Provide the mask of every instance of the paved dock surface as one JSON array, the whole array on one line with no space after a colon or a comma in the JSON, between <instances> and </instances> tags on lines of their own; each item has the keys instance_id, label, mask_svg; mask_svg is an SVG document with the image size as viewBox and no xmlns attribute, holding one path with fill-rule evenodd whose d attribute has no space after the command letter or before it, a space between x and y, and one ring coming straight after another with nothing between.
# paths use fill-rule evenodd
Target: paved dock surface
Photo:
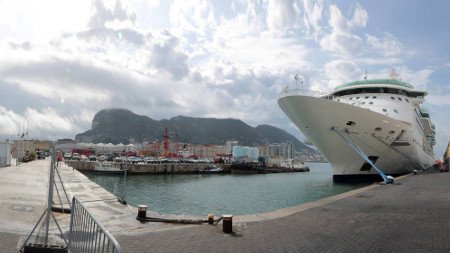
<instances>
[{"instance_id":1,"label":"paved dock surface","mask_svg":"<svg viewBox=\"0 0 450 253\"><path fill-rule=\"evenodd\" d=\"M399 180L400 185L381 185L329 203L292 214L287 216L264 221L237 223L234 227L235 234L227 235L221 232L221 226L207 226L192 227L171 231L153 232L135 236L122 235L117 237L123 248L128 252L450 252L450 173L434 174L412 175Z\"/></svg>"},{"instance_id":2,"label":"paved dock surface","mask_svg":"<svg viewBox=\"0 0 450 253\"><path fill-rule=\"evenodd\" d=\"M450 173L428 173L407 176L397 180L397 185L374 185L314 202L261 214L234 217L233 235L223 234L221 225L176 225L156 223L141 223L135 220L137 210L133 207L120 205L112 194L87 179L84 175L63 165L59 170L70 196L74 194L81 198L94 214L117 239L125 252L450 252ZM0 168L0 252L18 252L19 241L31 230L45 207L46 190L49 160L34 162L16 167ZM67 230L67 217L59 215L63 228ZM157 213L148 212L148 215L157 216ZM166 215L160 217L172 217Z\"/></svg>"}]
</instances>

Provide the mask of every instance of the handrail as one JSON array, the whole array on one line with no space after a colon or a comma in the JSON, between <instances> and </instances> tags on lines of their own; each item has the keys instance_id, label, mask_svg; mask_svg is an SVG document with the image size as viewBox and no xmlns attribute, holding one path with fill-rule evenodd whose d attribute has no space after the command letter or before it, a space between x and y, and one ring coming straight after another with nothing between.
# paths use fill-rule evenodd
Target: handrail
<instances>
[{"instance_id":1,"label":"handrail","mask_svg":"<svg viewBox=\"0 0 450 253\"><path fill-rule=\"evenodd\" d=\"M116 240L106 229L93 215L75 195L72 200L72 206L70 223L69 242L69 252L73 253L78 252L103 252L122 253L122 250L119 244Z\"/></svg>"},{"instance_id":2,"label":"handrail","mask_svg":"<svg viewBox=\"0 0 450 253\"><path fill-rule=\"evenodd\" d=\"M300 95L307 96L316 97L320 97L326 95L327 93L322 92L318 91L308 90L296 88L289 88L287 87L281 91L279 95L279 98L290 96Z\"/></svg>"}]
</instances>

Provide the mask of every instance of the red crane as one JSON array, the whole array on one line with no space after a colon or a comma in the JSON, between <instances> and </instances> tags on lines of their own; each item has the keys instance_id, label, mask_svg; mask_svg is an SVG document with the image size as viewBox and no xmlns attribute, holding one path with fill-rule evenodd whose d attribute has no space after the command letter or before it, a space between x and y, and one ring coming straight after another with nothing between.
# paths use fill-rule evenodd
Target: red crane
<instances>
[{"instance_id":1,"label":"red crane","mask_svg":"<svg viewBox=\"0 0 450 253\"><path fill-rule=\"evenodd\" d=\"M167 128L165 128L164 137L163 135L164 139L164 145L165 153L168 154L169 152L169 137L168 133Z\"/></svg>"}]
</instances>

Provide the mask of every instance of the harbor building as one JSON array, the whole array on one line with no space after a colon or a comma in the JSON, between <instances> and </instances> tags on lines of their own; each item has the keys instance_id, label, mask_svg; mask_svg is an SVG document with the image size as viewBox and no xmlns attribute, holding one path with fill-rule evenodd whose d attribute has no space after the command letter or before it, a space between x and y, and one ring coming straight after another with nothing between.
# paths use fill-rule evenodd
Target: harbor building
<instances>
[{"instance_id":1,"label":"harbor building","mask_svg":"<svg viewBox=\"0 0 450 253\"><path fill-rule=\"evenodd\" d=\"M270 158L274 158L293 159L294 157L294 147L293 143L289 141L289 142L278 143L270 144L265 144L258 147L260 156L264 157L266 160Z\"/></svg>"},{"instance_id":2,"label":"harbor building","mask_svg":"<svg viewBox=\"0 0 450 253\"><path fill-rule=\"evenodd\" d=\"M232 154L233 148L233 147L238 145L238 141L226 141L226 152L224 153L231 154Z\"/></svg>"},{"instance_id":3,"label":"harbor building","mask_svg":"<svg viewBox=\"0 0 450 253\"><path fill-rule=\"evenodd\" d=\"M233 159L237 162L251 162L258 161L259 155L259 149L256 147L238 146L234 146L232 151L232 155Z\"/></svg>"},{"instance_id":4,"label":"harbor building","mask_svg":"<svg viewBox=\"0 0 450 253\"><path fill-rule=\"evenodd\" d=\"M11 165L11 144L8 142L0 142L0 167L9 166Z\"/></svg>"}]
</instances>

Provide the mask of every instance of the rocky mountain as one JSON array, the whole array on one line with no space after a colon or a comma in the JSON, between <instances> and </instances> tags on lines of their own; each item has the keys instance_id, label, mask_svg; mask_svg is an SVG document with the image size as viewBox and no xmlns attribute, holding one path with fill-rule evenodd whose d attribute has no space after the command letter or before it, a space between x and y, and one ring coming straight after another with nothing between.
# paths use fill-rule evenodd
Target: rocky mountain
<instances>
[{"instance_id":1,"label":"rocky mountain","mask_svg":"<svg viewBox=\"0 0 450 253\"><path fill-rule=\"evenodd\" d=\"M77 141L99 143L127 144L133 141L137 142L162 140L165 128L168 128L169 138L173 141L188 143L209 144L224 144L228 140L238 140L240 145L250 146L254 146L266 143L278 143L288 141L292 141L297 151L306 150L314 151L302 143L296 138L283 130L269 125L260 125L255 128L248 125L241 120L233 119L198 118L179 116L169 119L157 121L146 116L138 115L126 109L105 109L100 111L94 116L91 129L83 133L77 134L75 138Z\"/></svg>"}]
</instances>

